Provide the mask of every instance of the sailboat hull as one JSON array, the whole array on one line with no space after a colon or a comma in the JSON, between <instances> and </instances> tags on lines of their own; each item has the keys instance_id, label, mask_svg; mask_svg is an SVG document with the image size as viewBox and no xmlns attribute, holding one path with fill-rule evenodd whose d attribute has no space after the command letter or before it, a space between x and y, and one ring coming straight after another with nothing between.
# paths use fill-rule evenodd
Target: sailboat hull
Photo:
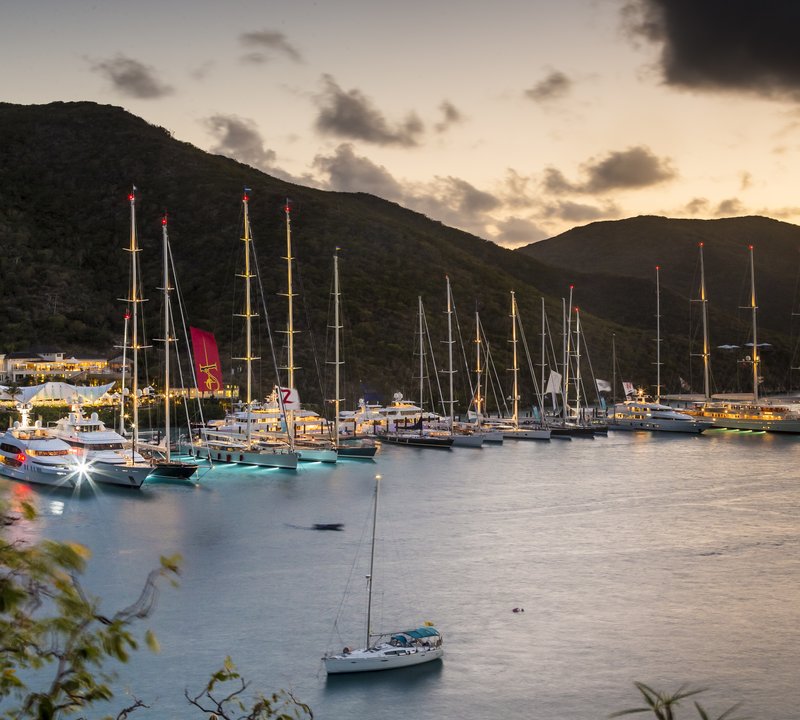
<instances>
[{"instance_id":1,"label":"sailboat hull","mask_svg":"<svg viewBox=\"0 0 800 720\"><path fill-rule=\"evenodd\" d=\"M207 459L213 462L240 464L287 469L296 469L298 461L297 453L277 451L252 451L235 448L218 448L201 446L192 448L192 453L196 458Z\"/></svg>"},{"instance_id":2,"label":"sailboat hull","mask_svg":"<svg viewBox=\"0 0 800 720\"><path fill-rule=\"evenodd\" d=\"M139 488L154 469L148 464L135 464L94 462L90 461L87 468L88 476L96 483L120 487Z\"/></svg>"},{"instance_id":3,"label":"sailboat hull","mask_svg":"<svg viewBox=\"0 0 800 720\"><path fill-rule=\"evenodd\" d=\"M358 650L324 658L325 669L328 675L337 674L368 672L396 669L418 665L442 659L444 654L443 648L420 649L414 648L400 649L389 646L383 646L368 650Z\"/></svg>"}]
</instances>

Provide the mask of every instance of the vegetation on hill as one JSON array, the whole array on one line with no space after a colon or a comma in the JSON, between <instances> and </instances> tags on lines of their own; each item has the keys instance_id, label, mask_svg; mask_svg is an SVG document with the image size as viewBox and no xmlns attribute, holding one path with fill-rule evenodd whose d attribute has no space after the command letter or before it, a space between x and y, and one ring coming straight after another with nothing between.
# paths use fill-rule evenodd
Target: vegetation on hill
<instances>
[{"instance_id":1,"label":"vegetation on hill","mask_svg":"<svg viewBox=\"0 0 800 720\"><path fill-rule=\"evenodd\" d=\"M423 297L435 352L442 352L446 338L445 275L450 276L466 350L471 362L475 309L479 310L502 379L509 379L510 291L515 291L535 362L539 362L540 297L544 296L552 329L560 333L562 302L573 283L595 375L610 380L612 335L624 378L640 384L653 384L655 301L650 277L603 272L600 262L560 263L505 249L368 194L331 193L287 183L229 159L205 153L117 107L82 102L27 106L0 104L0 237L5 252L0 257L0 351L27 350L44 344L68 351L116 354L122 342L124 303L128 275L129 191L137 186L137 210L148 339L158 338L161 214L167 210L177 277L190 324L216 333L227 380L241 380L243 350L239 299L243 188L251 188L250 214L266 308L259 307L261 324L268 318L279 365L285 364L286 293L286 239L284 203L291 198L296 302L296 360L301 397L319 406L333 394L329 377L332 255L340 247L347 404L370 390L387 399L397 390L412 398L417 394L415 343L417 297ZM665 384L676 390L679 375L696 383L690 363L687 291L665 282L662 322ZM254 353L263 358L257 376L261 394L267 393L276 379L266 329L261 325ZM785 385L790 339L776 334L775 345L782 364L764 364L771 386ZM145 381L158 385L156 348ZM458 399L467 399L465 366L458 374ZM431 368L444 368L443 351ZM530 379L523 378L523 393L529 393ZM736 367L726 384L736 383Z\"/></svg>"}]
</instances>

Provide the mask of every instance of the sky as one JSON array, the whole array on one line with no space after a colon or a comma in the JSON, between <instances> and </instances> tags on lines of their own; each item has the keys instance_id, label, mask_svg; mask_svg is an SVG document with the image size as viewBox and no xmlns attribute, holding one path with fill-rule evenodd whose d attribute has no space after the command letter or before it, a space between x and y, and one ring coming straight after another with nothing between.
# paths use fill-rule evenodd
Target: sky
<instances>
[{"instance_id":1,"label":"sky","mask_svg":"<svg viewBox=\"0 0 800 720\"><path fill-rule=\"evenodd\" d=\"M203 150L231 157L276 177L323 190L371 193L510 248L524 245L594 221L645 215L707 219L755 214L800 223L800 54L797 50L800 4L793 0L452 0L317 0L235 0L196 2L189 0L0 0L0 100L23 105L85 100L119 106Z\"/></svg>"}]
</instances>

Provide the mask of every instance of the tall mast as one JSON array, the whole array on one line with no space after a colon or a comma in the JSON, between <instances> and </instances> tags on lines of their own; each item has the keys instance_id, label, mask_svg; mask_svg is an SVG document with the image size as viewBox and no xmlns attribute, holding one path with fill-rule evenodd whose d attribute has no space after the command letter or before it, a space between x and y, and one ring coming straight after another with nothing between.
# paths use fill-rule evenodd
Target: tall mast
<instances>
[{"instance_id":1,"label":"tall mast","mask_svg":"<svg viewBox=\"0 0 800 720\"><path fill-rule=\"evenodd\" d=\"M335 387L334 410L334 442L339 443L339 417L341 400L340 395L340 331L341 327L340 316L340 298L339 281L338 258L338 247L334 255L334 315L335 369Z\"/></svg>"},{"instance_id":2,"label":"tall mast","mask_svg":"<svg viewBox=\"0 0 800 720\"><path fill-rule=\"evenodd\" d=\"M710 358L708 328L708 302L706 292L704 269L703 249L704 245L701 241L699 245L700 255L700 272L701 276L700 295L703 335L703 367L704 389L704 397L706 401L710 400L711 395L710 388Z\"/></svg>"},{"instance_id":3,"label":"tall mast","mask_svg":"<svg viewBox=\"0 0 800 720\"><path fill-rule=\"evenodd\" d=\"M540 387L541 389L540 404L542 412L542 419L544 422L545 394L545 378L546 356L546 326L545 303L543 295L541 298L541 369L541 382Z\"/></svg>"},{"instance_id":4,"label":"tall mast","mask_svg":"<svg viewBox=\"0 0 800 720\"><path fill-rule=\"evenodd\" d=\"M162 284L164 313L163 319L165 356L164 357L164 386L165 408L165 458L168 463L171 459L170 442L170 412L171 408L170 391L170 343L172 339L170 331L170 290L168 266L168 231L167 227L168 221L166 213L162 217L162 239L163 285Z\"/></svg>"},{"instance_id":5,"label":"tall mast","mask_svg":"<svg viewBox=\"0 0 800 720\"><path fill-rule=\"evenodd\" d=\"M254 276L251 270L251 259L252 241L249 217L249 188L246 188L242 198L243 208L244 229L242 240L244 244L244 272L238 276L245 280L245 302L244 311L241 315L245 320L245 336L246 340L245 357L236 359L244 360L246 368L246 397L247 419L246 439L249 447L252 439L251 417L252 403L252 361L259 358L252 356L252 319L258 315L252 310L251 281Z\"/></svg>"},{"instance_id":6,"label":"tall mast","mask_svg":"<svg viewBox=\"0 0 800 720\"><path fill-rule=\"evenodd\" d=\"M453 313L452 304L452 297L449 276L446 276L447 296L448 335L448 365L449 387L449 409L450 429L452 433L454 422L454 388L453 377L454 373L453 364L453 354L452 317Z\"/></svg>"},{"instance_id":7,"label":"tall mast","mask_svg":"<svg viewBox=\"0 0 800 720\"><path fill-rule=\"evenodd\" d=\"M563 368L562 391L562 416L565 422L567 418L570 365L571 343L572 303L574 285L570 285L569 290L569 301L566 305L562 297L562 316L563 338Z\"/></svg>"},{"instance_id":8,"label":"tall mast","mask_svg":"<svg viewBox=\"0 0 800 720\"><path fill-rule=\"evenodd\" d=\"M753 396L754 402L758 402L759 396L758 383L759 373L760 357L758 349L757 334L757 312L756 295L754 275L754 246L749 245L750 257L751 300L750 305L752 316L752 356L753 378Z\"/></svg>"},{"instance_id":9,"label":"tall mast","mask_svg":"<svg viewBox=\"0 0 800 720\"><path fill-rule=\"evenodd\" d=\"M575 333L576 337L575 344L575 357L576 361L575 384L576 389L575 394L576 397L575 414L576 421L580 418L581 408L581 382L582 384L580 364L581 340L580 316L578 307L575 307L576 328Z\"/></svg>"},{"instance_id":10,"label":"tall mast","mask_svg":"<svg viewBox=\"0 0 800 720\"><path fill-rule=\"evenodd\" d=\"M135 198L136 187L133 187L129 196L130 208L130 236L128 250L131 254L131 270L129 302L132 309L131 326L132 372L131 388L132 420L132 450L129 462L133 463L138 443L138 352L139 347L138 330L138 306L141 301L138 283L138 257L139 249L137 237Z\"/></svg>"},{"instance_id":11,"label":"tall mast","mask_svg":"<svg viewBox=\"0 0 800 720\"><path fill-rule=\"evenodd\" d=\"M660 322L661 318L660 309L660 266L656 266L656 327L657 331L656 344L656 368L657 372L656 389L656 402L660 404L661 390L661 345Z\"/></svg>"},{"instance_id":12,"label":"tall mast","mask_svg":"<svg viewBox=\"0 0 800 720\"><path fill-rule=\"evenodd\" d=\"M424 406L424 351L423 308L422 297L418 295L418 313L420 353L419 368L419 396L420 418L420 435L422 435L422 421Z\"/></svg>"},{"instance_id":13,"label":"tall mast","mask_svg":"<svg viewBox=\"0 0 800 720\"><path fill-rule=\"evenodd\" d=\"M286 221L286 243L287 253L285 259L287 263L287 297L288 301L287 338L288 347L287 360L287 375L288 385L290 389L295 387L294 373L296 369L294 365L294 345L293 299L292 262L291 231L290 202L288 197L284 206ZM293 443L294 431L294 417L293 410L287 408L286 412L287 420L287 432L290 443Z\"/></svg>"},{"instance_id":14,"label":"tall mast","mask_svg":"<svg viewBox=\"0 0 800 720\"><path fill-rule=\"evenodd\" d=\"M376 534L376 529L378 502L379 484L381 476L376 475L375 479L376 481L374 495L371 550L370 559L369 575L367 577L367 585L368 595L366 625L366 639L365 648L370 648L370 636L372 593L374 562Z\"/></svg>"},{"instance_id":15,"label":"tall mast","mask_svg":"<svg viewBox=\"0 0 800 720\"><path fill-rule=\"evenodd\" d=\"M480 323L477 309L475 313L476 331L476 337L475 341L476 347L476 393L475 397L476 419L478 425L480 425L482 420L483 400L481 392L482 373L481 358L481 353L482 349L481 344Z\"/></svg>"},{"instance_id":16,"label":"tall mast","mask_svg":"<svg viewBox=\"0 0 800 720\"><path fill-rule=\"evenodd\" d=\"M518 403L519 399L518 384L517 342L516 326L517 324L517 309L515 296L515 292L511 290L512 324L512 338L513 360L512 364L513 380L513 393L512 397L513 405L513 414L512 421L515 428L518 427Z\"/></svg>"}]
</instances>

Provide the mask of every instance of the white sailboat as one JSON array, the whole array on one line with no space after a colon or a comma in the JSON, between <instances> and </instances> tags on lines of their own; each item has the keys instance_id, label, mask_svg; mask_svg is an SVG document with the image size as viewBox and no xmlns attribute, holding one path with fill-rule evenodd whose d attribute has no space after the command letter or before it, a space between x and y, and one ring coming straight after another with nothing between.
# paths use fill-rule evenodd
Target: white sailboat
<instances>
[{"instance_id":1,"label":"white sailboat","mask_svg":"<svg viewBox=\"0 0 800 720\"><path fill-rule=\"evenodd\" d=\"M242 240L244 244L244 269L241 276L244 280L244 310L241 314L245 322L245 357L236 359L244 360L246 372L246 386L245 417L242 422L233 422L221 427L207 426L201 429L201 437L191 446L194 456L220 462L288 469L297 469L298 456L286 442L258 436L254 432L252 419L253 403L252 376L252 361L258 359L252 352L252 319L258 316L252 308L251 281L254 275L251 269L251 251L252 239L249 220L249 198L247 188L242 197L244 228Z\"/></svg>"},{"instance_id":2,"label":"white sailboat","mask_svg":"<svg viewBox=\"0 0 800 720\"><path fill-rule=\"evenodd\" d=\"M751 363L752 375L752 400L748 402L719 400L709 400L691 413L698 418L713 422L714 427L735 430L781 433L800 434L800 409L781 403L775 403L759 397L759 389L761 360L757 332L757 308L754 263L754 246L749 245L750 301L752 343L751 355L747 360ZM707 358L707 339L704 330L704 341L706 345L703 356ZM703 318L706 323L705 312Z\"/></svg>"},{"instance_id":3,"label":"white sailboat","mask_svg":"<svg viewBox=\"0 0 800 720\"><path fill-rule=\"evenodd\" d=\"M512 415L509 426L501 428L504 439L527 440L549 440L551 436L550 428L531 426L524 426L520 424L519 415L519 370L517 350L517 333L518 313L515 292L511 290L512 346L512 371L513 375L512 394Z\"/></svg>"},{"instance_id":4,"label":"white sailboat","mask_svg":"<svg viewBox=\"0 0 800 720\"><path fill-rule=\"evenodd\" d=\"M692 433L697 434L702 433L714 424L710 421L696 418L661 403L661 342L660 323L661 319L660 308L660 267L656 266L656 378L656 393L654 401L648 401L644 396L615 404L608 420L609 428L616 430L631 430L636 431Z\"/></svg>"},{"instance_id":5,"label":"white sailboat","mask_svg":"<svg viewBox=\"0 0 800 720\"><path fill-rule=\"evenodd\" d=\"M402 401L402 394L395 393L395 402L388 407L386 429L380 435L382 442L412 447L439 449L450 449L453 444L453 437L451 432L438 433L425 427L426 414L424 410L425 384L426 377L425 364L425 318L422 298L418 296L419 348L419 405L417 406ZM410 417L415 417L416 421L410 425L406 424ZM398 426L397 421L402 418L404 425L401 430ZM404 410L410 410L409 415L403 415ZM391 423L393 415L395 422Z\"/></svg>"},{"instance_id":6,"label":"white sailboat","mask_svg":"<svg viewBox=\"0 0 800 720\"><path fill-rule=\"evenodd\" d=\"M396 669L422 664L441 659L444 654L442 635L437 629L427 623L419 627L406 630L376 634L371 632L373 586L375 558L375 544L377 521L380 476L376 476L373 507L372 532L369 573L366 577L367 581L367 599L365 641L363 648L355 649L346 646L341 653L327 654L322 658L328 675Z\"/></svg>"},{"instance_id":7,"label":"white sailboat","mask_svg":"<svg viewBox=\"0 0 800 720\"><path fill-rule=\"evenodd\" d=\"M289 404L284 404L286 420L286 427L290 445L296 453L300 461L335 463L338 457L336 446L331 439L300 433L295 422L295 409ZM294 363L294 323L293 300L295 296L293 290L291 224L291 206L288 198L284 205L286 228L287 296L287 327L286 331L287 339L287 366L283 369L287 370L288 389L294 394L296 367Z\"/></svg>"},{"instance_id":8,"label":"white sailboat","mask_svg":"<svg viewBox=\"0 0 800 720\"><path fill-rule=\"evenodd\" d=\"M341 432L340 421L341 407L340 372L343 362L340 358L340 332L342 328L340 315L341 305L341 296L339 283L338 247L333 257L334 265L334 341L335 355L333 363L335 370L334 427L334 435L336 446L337 456L341 458L362 459L371 459L377 454L378 446L374 438L367 438L351 436L346 438Z\"/></svg>"}]
</instances>

